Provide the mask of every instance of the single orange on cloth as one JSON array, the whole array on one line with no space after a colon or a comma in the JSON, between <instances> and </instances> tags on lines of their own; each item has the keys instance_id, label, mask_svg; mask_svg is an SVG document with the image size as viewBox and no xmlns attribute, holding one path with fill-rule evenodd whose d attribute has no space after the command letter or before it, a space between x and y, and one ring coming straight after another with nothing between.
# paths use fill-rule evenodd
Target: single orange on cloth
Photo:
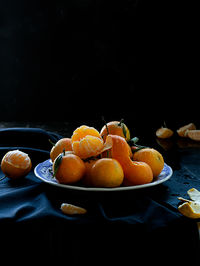
<instances>
[{"instance_id":1,"label":"single orange on cloth","mask_svg":"<svg viewBox=\"0 0 200 266\"><path fill-rule=\"evenodd\" d=\"M71 139L69 138L63 138L59 140L58 140L54 146L52 148L50 152L50 157L52 161L53 162L58 155L64 151L62 150L68 151L72 151L72 146Z\"/></svg>"},{"instance_id":2,"label":"single orange on cloth","mask_svg":"<svg viewBox=\"0 0 200 266\"><path fill-rule=\"evenodd\" d=\"M25 153L19 150L13 150L7 152L2 159L1 164L1 169L3 173L4 173L6 177L13 178L13 179L26 176L30 171L32 166L32 163L30 158L27 153Z\"/></svg>"},{"instance_id":3,"label":"single orange on cloth","mask_svg":"<svg viewBox=\"0 0 200 266\"><path fill-rule=\"evenodd\" d=\"M163 169L164 165L164 160L162 155L156 150L152 148L143 148L145 149L140 149L140 150L133 153L133 160L138 161L144 162L148 164L151 168L153 173L153 176L156 177L160 174Z\"/></svg>"},{"instance_id":4,"label":"single orange on cloth","mask_svg":"<svg viewBox=\"0 0 200 266\"><path fill-rule=\"evenodd\" d=\"M153 173L150 166L147 163L143 162L136 162L131 160L130 155L130 151L129 146L125 139L123 137L115 135L108 135L107 139L108 138L111 138L112 140L111 157L115 159L119 162L123 169L124 173L124 182L127 178L129 184L133 185L137 185L146 184L152 182L153 178Z\"/></svg>"},{"instance_id":5,"label":"single orange on cloth","mask_svg":"<svg viewBox=\"0 0 200 266\"><path fill-rule=\"evenodd\" d=\"M104 142L98 131L94 128L83 125L74 130L73 134L71 138L72 144L72 148L75 154L81 158L81 159L85 159L90 157L94 157L98 155L104 151L105 150L111 148L111 146L106 143L104 145Z\"/></svg>"},{"instance_id":6,"label":"single orange on cloth","mask_svg":"<svg viewBox=\"0 0 200 266\"><path fill-rule=\"evenodd\" d=\"M81 158L74 154L69 151L69 152L62 153L54 160L53 165L53 172L56 179L59 183L65 184L69 184L77 182L82 178L85 173L85 165Z\"/></svg>"},{"instance_id":7,"label":"single orange on cloth","mask_svg":"<svg viewBox=\"0 0 200 266\"><path fill-rule=\"evenodd\" d=\"M97 160L92 166L90 172L90 184L95 187L109 187L107 188L117 187L121 185L123 181L124 177L124 173L122 168L120 164L117 160L110 158L104 158Z\"/></svg>"},{"instance_id":8,"label":"single orange on cloth","mask_svg":"<svg viewBox=\"0 0 200 266\"><path fill-rule=\"evenodd\" d=\"M120 121L112 121L105 124L107 125L104 125L100 132L100 134L104 140L105 141L108 134L116 135L120 136L124 138L128 141L130 140L130 132L128 128L123 122L122 120Z\"/></svg>"},{"instance_id":9,"label":"single orange on cloth","mask_svg":"<svg viewBox=\"0 0 200 266\"><path fill-rule=\"evenodd\" d=\"M172 137L174 133L171 129L164 127L159 128L156 132L156 135L158 138L165 139Z\"/></svg>"}]
</instances>

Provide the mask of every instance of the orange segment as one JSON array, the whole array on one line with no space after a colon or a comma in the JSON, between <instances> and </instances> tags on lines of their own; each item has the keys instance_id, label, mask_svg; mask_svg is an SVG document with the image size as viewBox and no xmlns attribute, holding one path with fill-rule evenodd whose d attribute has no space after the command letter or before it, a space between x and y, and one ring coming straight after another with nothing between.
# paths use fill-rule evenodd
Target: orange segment
<instances>
[{"instance_id":1,"label":"orange segment","mask_svg":"<svg viewBox=\"0 0 200 266\"><path fill-rule=\"evenodd\" d=\"M75 205L66 203L62 203L61 205L61 209L64 214L71 215L84 214L88 211L86 209Z\"/></svg>"},{"instance_id":2,"label":"orange segment","mask_svg":"<svg viewBox=\"0 0 200 266\"><path fill-rule=\"evenodd\" d=\"M187 137L188 137L193 140L198 141L200 141L200 130L189 130L185 131L187 132Z\"/></svg>"},{"instance_id":3,"label":"orange segment","mask_svg":"<svg viewBox=\"0 0 200 266\"><path fill-rule=\"evenodd\" d=\"M196 128L196 127L194 123L190 123L182 127L180 127L177 131L178 135L182 137L187 137L187 131L190 130L195 130Z\"/></svg>"}]
</instances>

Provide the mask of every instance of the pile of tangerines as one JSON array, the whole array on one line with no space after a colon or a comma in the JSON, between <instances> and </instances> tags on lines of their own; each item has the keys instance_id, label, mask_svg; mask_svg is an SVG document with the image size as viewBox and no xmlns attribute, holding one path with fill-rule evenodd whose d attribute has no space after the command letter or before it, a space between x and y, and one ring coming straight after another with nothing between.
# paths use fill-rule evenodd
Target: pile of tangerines
<instances>
[{"instance_id":1,"label":"pile of tangerines","mask_svg":"<svg viewBox=\"0 0 200 266\"><path fill-rule=\"evenodd\" d=\"M71 138L62 138L53 146L50 152L50 157L53 163L53 170L54 176L59 183L66 184L73 184L80 181L83 185L91 187L118 187L122 185L127 186L145 184L152 182L161 172L164 166L164 160L162 156L157 150L137 145L137 138L130 139L130 132L127 126L121 121L112 121L103 126L100 132L93 127L82 125L74 130Z\"/></svg>"},{"instance_id":2,"label":"pile of tangerines","mask_svg":"<svg viewBox=\"0 0 200 266\"><path fill-rule=\"evenodd\" d=\"M93 127L82 125L74 130L71 138L62 138L54 145L50 151L50 158L52 162L53 175L59 183L66 184L75 184L80 181L84 186L95 187L117 187L122 185L127 186L145 184L152 182L161 172L164 166L164 160L161 154L155 149L142 146L136 144L137 138L130 139L130 131L123 121L111 121L103 126L100 132ZM27 175L30 171L32 166L31 160L27 153L17 150L13 150L6 153L2 159L1 164L1 169L5 176L14 179Z\"/></svg>"}]
</instances>

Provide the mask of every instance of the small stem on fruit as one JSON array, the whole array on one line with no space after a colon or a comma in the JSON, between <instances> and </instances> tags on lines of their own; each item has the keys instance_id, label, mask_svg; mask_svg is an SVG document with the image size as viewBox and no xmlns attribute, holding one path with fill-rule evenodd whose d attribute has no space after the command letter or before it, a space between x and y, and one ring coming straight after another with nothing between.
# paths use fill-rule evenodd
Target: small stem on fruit
<instances>
[{"instance_id":1,"label":"small stem on fruit","mask_svg":"<svg viewBox=\"0 0 200 266\"><path fill-rule=\"evenodd\" d=\"M124 119L122 118L119 123L118 126L120 126L124 123Z\"/></svg>"},{"instance_id":2,"label":"small stem on fruit","mask_svg":"<svg viewBox=\"0 0 200 266\"><path fill-rule=\"evenodd\" d=\"M52 146L55 146L55 143L50 139L48 139L48 140Z\"/></svg>"},{"instance_id":3,"label":"small stem on fruit","mask_svg":"<svg viewBox=\"0 0 200 266\"><path fill-rule=\"evenodd\" d=\"M0 182L1 181L7 177L5 176L4 176L0 178Z\"/></svg>"},{"instance_id":4,"label":"small stem on fruit","mask_svg":"<svg viewBox=\"0 0 200 266\"><path fill-rule=\"evenodd\" d=\"M108 128L107 123L102 115L102 120L104 123L107 131L107 135L109 135L109 131Z\"/></svg>"}]
</instances>

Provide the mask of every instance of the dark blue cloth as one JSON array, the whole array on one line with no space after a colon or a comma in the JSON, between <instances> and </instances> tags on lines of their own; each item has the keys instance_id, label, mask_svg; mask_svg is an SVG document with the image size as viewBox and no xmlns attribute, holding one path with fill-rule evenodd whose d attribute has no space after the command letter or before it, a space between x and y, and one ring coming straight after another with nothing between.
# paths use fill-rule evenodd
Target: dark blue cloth
<instances>
[{"instance_id":1,"label":"dark blue cloth","mask_svg":"<svg viewBox=\"0 0 200 266\"><path fill-rule=\"evenodd\" d=\"M106 253L110 248L111 254L107 257L110 262L122 260L123 264L130 256L133 248L142 261L154 259L155 251L164 256L170 247L170 252L166 260L178 261L182 260L177 255L185 244L189 253L193 251L193 261L195 259L198 242L198 237L196 223L184 217L177 211L178 201L177 196L184 196L188 188L195 187L200 190L198 180L200 171L199 166L195 164L195 160L199 158L199 150L192 151L182 150L177 156L182 158L171 179L165 183L159 186L137 191L102 193L95 193L75 192L52 186L44 183L35 176L33 170L38 163L48 159L51 147L49 140L55 142L63 136L35 128L11 128L0 130L0 158L9 150L17 148L28 153L33 163L33 169L26 177L16 181L6 178L0 182L0 226L5 229L2 234L3 243L8 241L8 234L17 246L17 238L27 255L31 252L26 244L32 249L35 244L40 248L37 254L44 257L43 251L52 253L50 258L56 258L60 252L64 252L66 247L73 253L70 243L78 243L77 251L79 255L76 262L79 263L80 257L87 253L88 246L84 244L87 240L91 252L98 256L99 248ZM75 204L85 207L88 211L87 215L79 216L69 216L62 213L59 206L64 202ZM117 252L118 256L113 259L112 252ZM99 265L103 263L103 257L100 258ZM144 249L148 257L143 256ZM84 229L77 225L85 225ZM99 244L103 242L104 248ZM191 156L193 160L189 164ZM102 233L98 232L101 227ZM0 177L4 175L1 171Z\"/></svg>"}]
</instances>

